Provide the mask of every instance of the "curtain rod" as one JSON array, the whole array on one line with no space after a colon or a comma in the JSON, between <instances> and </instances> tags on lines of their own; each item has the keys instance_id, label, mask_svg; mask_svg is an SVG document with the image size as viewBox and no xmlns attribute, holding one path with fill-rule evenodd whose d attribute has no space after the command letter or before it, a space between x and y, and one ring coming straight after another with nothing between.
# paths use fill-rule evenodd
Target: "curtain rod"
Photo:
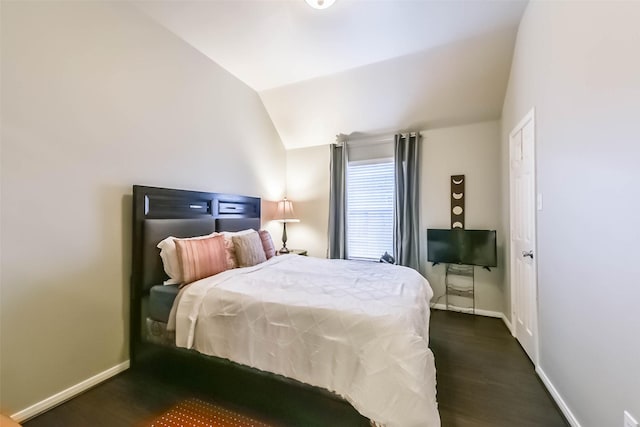
<instances>
[{"instance_id":1,"label":"curtain rod","mask_svg":"<svg viewBox=\"0 0 640 427\"><path fill-rule=\"evenodd\" d=\"M345 143L358 145L363 144L371 144L373 145L394 142L396 134L370 135L372 136L358 136L351 138L348 135L340 134L336 136L336 143L341 144ZM404 132L399 134L404 137L411 137L415 136L420 135L419 132L412 131L414 132Z\"/></svg>"}]
</instances>

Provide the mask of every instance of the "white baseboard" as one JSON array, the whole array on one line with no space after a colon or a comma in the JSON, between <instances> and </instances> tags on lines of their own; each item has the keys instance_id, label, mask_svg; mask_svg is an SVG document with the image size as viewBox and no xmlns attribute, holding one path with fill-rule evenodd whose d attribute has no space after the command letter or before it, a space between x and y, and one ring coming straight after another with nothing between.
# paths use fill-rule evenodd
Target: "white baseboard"
<instances>
[{"instance_id":1,"label":"white baseboard","mask_svg":"<svg viewBox=\"0 0 640 427\"><path fill-rule=\"evenodd\" d=\"M480 309L475 308L475 314L488 317L503 318L503 313L499 312ZM451 306L448 311L461 312L471 314L469 313L470 309L465 309ZM432 308L440 310L447 310L446 304L439 303L432 306Z\"/></svg>"},{"instance_id":2,"label":"white baseboard","mask_svg":"<svg viewBox=\"0 0 640 427\"><path fill-rule=\"evenodd\" d=\"M62 391L30 406L12 415L11 418L17 422L22 423L72 398L98 384L126 370L130 367L130 360L121 363Z\"/></svg>"},{"instance_id":3,"label":"white baseboard","mask_svg":"<svg viewBox=\"0 0 640 427\"><path fill-rule=\"evenodd\" d=\"M503 320L509 331L513 334L512 326L510 322L505 314L501 312L479 309L475 309L475 315L478 315L488 317L499 318ZM446 304L439 303L434 305L430 307L439 310L447 311ZM451 306L448 311L462 312L469 314L469 310Z\"/></svg>"},{"instance_id":4,"label":"white baseboard","mask_svg":"<svg viewBox=\"0 0 640 427\"><path fill-rule=\"evenodd\" d=\"M572 427L582 427L570 409L550 380L544 372L538 365L535 370L538 375L546 387L556 403L560 409L571 426Z\"/></svg>"},{"instance_id":5,"label":"white baseboard","mask_svg":"<svg viewBox=\"0 0 640 427\"><path fill-rule=\"evenodd\" d=\"M512 325L508 317L503 312L502 315L502 319L505 324L510 332L512 336L515 336L515 332L512 327Z\"/></svg>"}]
</instances>

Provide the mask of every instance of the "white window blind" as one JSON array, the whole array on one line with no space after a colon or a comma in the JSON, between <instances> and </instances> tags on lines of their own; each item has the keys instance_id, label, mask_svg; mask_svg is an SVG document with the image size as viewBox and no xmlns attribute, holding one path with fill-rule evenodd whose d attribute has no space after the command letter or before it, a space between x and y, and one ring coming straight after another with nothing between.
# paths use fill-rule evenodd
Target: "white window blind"
<instances>
[{"instance_id":1,"label":"white window blind","mask_svg":"<svg viewBox=\"0 0 640 427\"><path fill-rule=\"evenodd\" d=\"M347 259L377 260L386 252L393 254L393 224L394 202L394 162L390 159L349 163L347 170L346 195L347 209L347 224L346 228L347 240Z\"/></svg>"}]
</instances>

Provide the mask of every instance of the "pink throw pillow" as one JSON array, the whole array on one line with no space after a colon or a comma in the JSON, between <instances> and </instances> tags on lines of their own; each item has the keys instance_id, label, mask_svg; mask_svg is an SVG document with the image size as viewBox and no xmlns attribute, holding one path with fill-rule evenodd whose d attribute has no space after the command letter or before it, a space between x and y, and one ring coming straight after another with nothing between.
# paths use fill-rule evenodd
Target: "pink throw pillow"
<instances>
[{"instance_id":1,"label":"pink throw pillow","mask_svg":"<svg viewBox=\"0 0 640 427\"><path fill-rule=\"evenodd\" d=\"M267 260L271 258L276 255L275 247L270 234L267 230L260 230L259 233Z\"/></svg>"},{"instance_id":2,"label":"pink throw pillow","mask_svg":"<svg viewBox=\"0 0 640 427\"><path fill-rule=\"evenodd\" d=\"M227 252L223 235L217 235L209 238L201 239L182 240L178 239L175 240L179 264L182 271L182 276L184 281L181 286L219 273L228 269Z\"/></svg>"}]
</instances>

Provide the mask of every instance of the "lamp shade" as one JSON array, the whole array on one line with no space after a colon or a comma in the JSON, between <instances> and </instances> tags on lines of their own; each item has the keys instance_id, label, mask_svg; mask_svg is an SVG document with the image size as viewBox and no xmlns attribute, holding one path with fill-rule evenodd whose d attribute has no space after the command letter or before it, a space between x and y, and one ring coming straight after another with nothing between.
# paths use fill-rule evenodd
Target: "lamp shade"
<instances>
[{"instance_id":1,"label":"lamp shade","mask_svg":"<svg viewBox=\"0 0 640 427\"><path fill-rule=\"evenodd\" d=\"M276 217L275 219L280 222L284 223L295 222L299 222L300 220L295 218L292 202L285 197L284 199L278 202Z\"/></svg>"}]
</instances>

